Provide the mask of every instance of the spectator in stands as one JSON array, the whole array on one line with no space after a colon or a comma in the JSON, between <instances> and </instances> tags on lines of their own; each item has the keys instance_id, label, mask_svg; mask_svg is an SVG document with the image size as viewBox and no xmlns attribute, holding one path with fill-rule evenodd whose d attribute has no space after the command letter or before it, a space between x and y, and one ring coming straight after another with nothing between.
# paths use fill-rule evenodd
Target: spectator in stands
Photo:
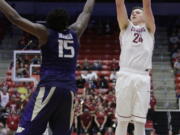
<instances>
[{"instance_id":1,"label":"spectator in stands","mask_svg":"<svg viewBox=\"0 0 180 135\"><path fill-rule=\"evenodd\" d=\"M155 97L153 91L151 91L150 102L150 107L148 111L147 118L147 120L152 120L153 122L154 119L155 109L157 102Z\"/></svg>"},{"instance_id":2,"label":"spectator in stands","mask_svg":"<svg viewBox=\"0 0 180 135\"><path fill-rule=\"evenodd\" d=\"M16 60L16 64L19 64L19 66L22 62L23 64L23 57L22 57L19 55L17 55Z\"/></svg>"},{"instance_id":3,"label":"spectator in stands","mask_svg":"<svg viewBox=\"0 0 180 135\"><path fill-rule=\"evenodd\" d=\"M174 66L174 67L176 70L180 70L180 58L179 58L175 61Z\"/></svg>"},{"instance_id":4,"label":"spectator in stands","mask_svg":"<svg viewBox=\"0 0 180 135\"><path fill-rule=\"evenodd\" d=\"M14 94L17 98L18 97L20 96L18 92L17 93L17 88L12 88L12 87L8 89L9 96L12 97Z\"/></svg>"},{"instance_id":5,"label":"spectator in stands","mask_svg":"<svg viewBox=\"0 0 180 135\"><path fill-rule=\"evenodd\" d=\"M89 86L89 88L97 88L97 82L98 76L96 72L89 70L87 74L87 82Z\"/></svg>"},{"instance_id":6,"label":"spectator in stands","mask_svg":"<svg viewBox=\"0 0 180 135\"><path fill-rule=\"evenodd\" d=\"M79 117L80 117L80 122L81 128L80 126L81 130L81 133L85 134L88 133L91 135L92 135L93 117L92 115L86 107L84 111Z\"/></svg>"},{"instance_id":7,"label":"spectator in stands","mask_svg":"<svg viewBox=\"0 0 180 135\"><path fill-rule=\"evenodd\" d=\"M0 109L0 124L1 126L1 123L4 128L6 124L6 119L8 115L8 113L6 109Z\"/></svg>"},{"instance_id":8,"label":"spectator in stands","mask_svg":"<svg viewBox=\"0 0 180 135\"><path fill-rule=\"evenodd\" d=\"M156 97L155 99L154 93L155 92L151 91L150 102L150 108L151 108L155 111L156 106L157 102Z\"/></svg>"},{"instance_id":9,"label":"spectator in stands","mask_svg":"<svg viewBox=\"0 0 180 135\"><path fill-rule=\"evenodd\" d=\"M38 64L39 66L41 59L40 61L40 57L37 55L36 54L34 58L33 56L33 59L31 61L32 64Z\"/></svg>"},{"instance_id":10,"label":"spectator in stands","mask_svg":"<svg viewBox=\"0 0 180 135\"><path fill-rule=\"evenodd\" d=\"M84 78L87 82L88 78L87 76L88 72L86 71L82 72L81 71L81 76L83 80Z\"/></svg>"},{"instance_id":11,"label":"spectator in stands","mask_svg":"<svg viewBox=\"0 0 180 135\"><path fill-rule=\"evenodd\" d=\"M82 69L81 64L77 63L76 67L76 71L77 69L78 71Z\"/></svg>"},{"instance_id":12,"label":"spectator in stands","mask_svg":"<svg viewBox=\"0 0 180 135\"><path fill-rule=\"evenodd\" d=\"M116 71L120 68L119 67L118 63L115 58L113 58L112 62L109 64L110 66L111 71Z\"/></svg>"},{"instance_id":13,"label":"spectator in stands","mask_svg":"<svg viewBox=\"0 0 180 135\"><path fill-rule=\"evenodd\" d=\"M115 135L115 134L112 127L108 127L108 128L104 135Z\"/></svg>"},{"instance_id":14,"label":"spectator in stands","mask_svg":"<svg viewBox=\"0 0 180 135\"><path fill-rule=\"evenodd\" d=\"M180 58L180 49L178 44L176 44L172 45L172 47L170 49L171 55L171 60L172 58L171 62L173 68L174 64L174 63L179 56Z\"/></svg>"},{"instance_id":15,"label":"spectator in stands","mask_svg":"<svg viewBox=\"0 0 180 135\"><path fill-rule=\"evenodd\" d=\"M94 98L96 102L96 110L100 110L104 107L102 106L104 101L103 102L102 93L101 95L100 91L97 91L100 93L96 93L96 96L95 94Z\"/></svg>"},{"instance_id":16,"label":"spectator in stands","mask_svg":"<svg viewBox=\"0 0 180 135\"><path fill-rule=\"evenodd\" d=\"M98 84L99 88L108 88L108 82L103 75L102 77L101 75L99 82L98 80Z\"/></svg>"},{"instance_id":17,"label":"spectator in stands","mask_svg":"<svg viewBox=\"0 0 180 135\"><path fill-rule=\"evenodd\" d=\"M7 105L6 106L6 110L9 112L19 112L20 106L19 102L17 102L17 100L16 95L12 95L12 97L10 97L10 99Z\"/></svg>"},{"instance_id":18,"label":"spectator in stands","mask_svg":"<svg viewBox=\"0 0 180 135\"><path fill-rule=\"evenodd\" d=\"M26 65L22 63L18 66L20 67L16 70L17 77L20 78L24 78L25 76L29 76L29 74L28 69L24 66Z\"/></svg>"},{"instance_id":19,"label":"spectator in stands","mask_svg":"<svg viewBox=\"0 0 180 135\"><path fill-rule=\"evenodd\" d=\"M29 66L30 62L30 59L28 55L24 55L23 58L23 64L28 64Z\"/></svg>"},{"instance_id":20,"label":"spectator in stands","mask_svg":"<svg viewBox=\"0 0 180 135\"><path fill-rule=\"evenodd\" d=\"M172 59L175 59L180 58L180 48L179 48L176 50L175 51L172 55Z\"/></svg>"},{"instance_id":21,"label":"spectator in stands","mask_svg":"<svg viewBox=\"0 0 180 135\"><path fill-rule=\"evenodd\" d=\"M32 35L26 32L23 32L23 36L22 34L20 41L19 39L18 44L19 45L18 49L27 49L25 50L30 49L38 49L38 42L36 38Z\"/></svg>"},{"instance_id":22,"label":"spectator in stands","mask_svg":"<svg viewBox=\"0 0 180 135\"><path fill-rule=\"evenodd\" d=\"M8 116L6 122L8 128L9 128L12 135L14 134L18 127L19 119L19 115L15 112L11 112Z\"/></svg>"},{"instance_id":23,"label":"spectator in stands","mask_svg":"<svg viewBox=\"0 0 180 135\"><path fill-rule=\"evenodd\" d=\"M176 33L174 31L171 36L170 35L169 40L170 44L174 44L178 43L179 39Z\"/></svg>"},{"instance_id":24,"label":"spectator in stands","mask_svg":"<svg viewBox=\"0 0 180 135\"><path fill-rule=\"evenodd\" d=\"M88 69L87 78L88 81L94 80L97 80L98 78L98 76L96 72L89 70Z\"/></svg>"},{"instance_id":25,"label":"spectator in stands","mask_svg":"<svg viewBox=\"0 0 180 135\"><path fill-rule=\"evenodd\" d=\"M109 90L108 90L106 94L106 95L103 96L103 99L108 102L108 104L112 105L113 106L109 106L112 108L113 107L116 107L111 104L115 103L115 102L114 89L113 91Z\"/></svg>"},{"instance_id":26,"label":"spectator in stands","mask_svg":"<svg viewBox=\"0 0 180 135\"><path fill-rule=\"evenodd\" d=\"M7 104L9 101L9 97L8 88L7 87L3 87L2 89L2 93L0 90L0 106L3 108L5 108Z\"/></svg>"},{"instance_id":27,"label":"spectator in stands","mask_svg":"<svg viewBox=\"0 0 180 135\"><path fill-rule=\"evenodd\" d=\"M95 60L92 66L92 70L102 70L102 64L100 60Z\"/></svg>"},{"instance_id":28,"label":"spectator in stands","mask_svg":"<svg viewBox=\"0 0 180 135\"><path fill-rule=\"evenodd\" d=\"M90 64L87 58L85 59L84 60L82 64L83 70L90 70L91 68Z\"/></svg>"},{"instance_id":29,"label":"spectator in stands","mask_svg":"<svg viewBox=\"0 0 180 135\"><path fill-rule=\"evenodd\" d=\"M115 82L117 78L116 73L115 71L112 71L110 75L110 80L111 82Z\"/></svg>"},{"instance_id":30,"label":"spectator in stands","mask_svg":"<svg viewBox=\"0 0 180 135\"><path fill-rule=\"evenodd\" d=\"M90 95L86 95L85 98L83 108L86 108L90 111L94 111L91 109L95 109L93 108L92 107L92 101L93 97Z\"/></svg>"},{"instance_id":31,"label":"spectator in stands","mask_svg":"<svg viewBox=\"0 0 180 135\"><path fill-rule=\"evenodd\" d=\"M25 36L26 35L23 35L18 42L18 49L22 49L26 46L28 42Z\"/></svg>"},{"instance_id":32,"label":"spectator in stands","mask_svg":"<svg viewBox=\"0 0 180 135\"><path fill-rule=\"evenodd\" d=\"M85 86L85 81L86 83L85 79L82 78L82 76L77 76L76 79L77 87L80 88L84 88Z\"/></svg>"},{"instance_id":33,"label":"spectator in stands","mask_svg":"<svg viewBox=\"0 0 180 135\"><path fill-rule=\"evenodd\" d=\"M85 105L89 110L92 114L94 114L96 110L96 106L95 108L96 104L96 100L92 97L94 96L91 96L91 100L88 104L87 101L85 104L87 105Z\"/></svg>"},{"instance_id":34,"label":"spectator in stands","mask_svg":"<svg viewBox=\"0 0 180 135\"><path fill-rule=\"evenodd\" d=\"M99 110L98 109L94 117L94 119L96 127L96 132L100 132L100 133L104 134L105 130L105 128L107 120L107 116L105 112L104 113L104 108L103 108Z\"/></svg>"},{"instance_id":35,"label":"spectator in stands","mask_svg":"<svg viewBox=\"0 0 180 135\"><path fill-rule=\"evenodd\" d=\"M18 95L21 97L23 94L25 97L28 96L29 92L26 86L26 83L22 83L22 85L20 85L17 89Z\"/></svg>"}]
</instances>

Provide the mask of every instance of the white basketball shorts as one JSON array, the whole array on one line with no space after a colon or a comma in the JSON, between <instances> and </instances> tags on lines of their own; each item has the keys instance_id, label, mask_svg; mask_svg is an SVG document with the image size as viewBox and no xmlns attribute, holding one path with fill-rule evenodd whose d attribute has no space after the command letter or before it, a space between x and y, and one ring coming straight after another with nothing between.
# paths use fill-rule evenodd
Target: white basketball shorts
<instances>
[{"instance_id":1,"label":"white basketball shorts","mask_svg":"<svg viewBox=\"0 0 180 135\"><path fill-rule=\"evenodd\" d=\"M117 73L117 77L118 76L115 88L116 92L116 116L119 122L120 121L134 121L144 123L146 123L146 117L149 106L150 100L150 78L149 74L144 74L129 72L120 71L118 72Z\"/></svg>"}]
</instances>

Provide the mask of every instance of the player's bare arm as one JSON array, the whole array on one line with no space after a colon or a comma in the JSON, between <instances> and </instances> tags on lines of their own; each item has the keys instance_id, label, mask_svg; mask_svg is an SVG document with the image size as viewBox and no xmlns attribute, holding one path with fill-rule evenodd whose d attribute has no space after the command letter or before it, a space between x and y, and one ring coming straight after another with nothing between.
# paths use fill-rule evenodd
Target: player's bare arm
<instances>
[{"instance_id":1,"label":"player's bare arm","mask_svg":"<svg viewBox=\"0 0 180 135\"><path fill-rule=\"evenodd\" d=\"M79 39L87 27L88 23L90 19L90 17L92 13L94 7L95 1L96 0L87 0L86 4L85 5L83 10L78 17L75 23L74 23L70 26L68 27L75 30L78 35Z\"/></svg>"},{"instance_id":2,"label":"player's bare arm","mask_svg":"<svg viewBox=\"0 0 180 135\"><path fill-rule=\"evenodd\" d=\"M125 5L124 0L116 0L116 4L117 16L118 23L121 30L122 31L126 29L129 23L127 12Z\"/></svg>"},{"instance_id":3,"label":"player's bare arm","mask_svg":"<svg viewBox=\"0 0 180 135\"><path fill-rule=\"evenodd\" d=\"M44 26L40 24L34 23L24 18L17 13L5 0L0 0L0 11L7 17L9 21L17 26L21 29L35 36L39 39L40 44L45 44L47 42L48 32L45 26Z\"/></svg>"},{"instance_id":4,"label":"player's bare arm","mask_svg":"<svg viewBox=\"0 0 180 135\"><path fill-rule=\"evenodd\" d=\"M155 22L152 10L151 5L151 0L143 0L143 8L144 12L145 20L146 25L149 31L149 32L154 33L155 33L155 28L156 30L155 23Z\"/></svg>"}]
</instances>

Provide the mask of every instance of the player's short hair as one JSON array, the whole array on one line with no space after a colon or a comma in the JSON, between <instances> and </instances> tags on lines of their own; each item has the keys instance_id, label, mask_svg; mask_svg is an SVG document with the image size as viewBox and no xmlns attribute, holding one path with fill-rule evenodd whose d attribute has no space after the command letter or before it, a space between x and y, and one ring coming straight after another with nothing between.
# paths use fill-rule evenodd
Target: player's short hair
<instances>
[{"instance_id":1,"label":"player's short hair","mask_svg":"<svg viewBox=\"0 0 180 135\"><path fill-rule=\"evenodd\" d=\"M46 21L47 27L51 29L55 30L59 32L61 32L65 30L69 24L69 16L67 12L63 9L58 9L51 11L48 15Z\"/></svg>"},{"instance_id":2,"label":"player's short hair","mask_svg":"<svg viewBox=\"0 0 180 135\"><path fill-rule=\"evenodd\" d=\"M143 12L143 7L137 6L135 7L134 8L133 6L132 11L138 9L142 10Z\"/></svg>"}]
</instances>

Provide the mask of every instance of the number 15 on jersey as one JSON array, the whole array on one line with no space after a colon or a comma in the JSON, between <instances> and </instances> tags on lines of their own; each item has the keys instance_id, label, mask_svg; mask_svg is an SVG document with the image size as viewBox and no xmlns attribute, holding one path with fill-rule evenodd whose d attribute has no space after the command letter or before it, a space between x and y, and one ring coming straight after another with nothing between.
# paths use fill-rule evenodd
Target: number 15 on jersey
<instances>
[{"instance_id":1,"label":"number 15 on jersey","mask_svg":"<svg viewBox=\"0 0 180 135\"><path fill-rule=\"evenodd\" d=\"M73 58L75 55L75 50L73 46L70 46L75 42L72 40L60 40L62 39L58 40L59 46L59 58ZM69 51L68 52L68 54L65 54L65 50Z\"/></svg>"}]
</instances>

